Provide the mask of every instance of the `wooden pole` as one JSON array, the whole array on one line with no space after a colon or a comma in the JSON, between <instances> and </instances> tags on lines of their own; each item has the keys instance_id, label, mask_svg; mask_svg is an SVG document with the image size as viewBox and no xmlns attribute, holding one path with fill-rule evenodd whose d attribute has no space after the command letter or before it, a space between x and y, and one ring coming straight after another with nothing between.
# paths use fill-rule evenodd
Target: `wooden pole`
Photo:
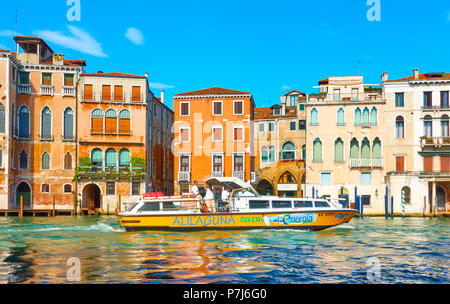
<instances>
[{"instance_id":1,"label":"wooden pole","mask_svg":"<svg viewBox=\"0 0 450 304\"><path fill-rule=\"evenodd\" d=\"M119 212L121 212L121 195L119 195Z\"/></svg>"},{"instance_id":2,"label":"wooden pole","mask_svg":"<svg viewBox=\"0 0 450 304\"><path fill-rule=\"evenodd\" d=\"M55 196L53 196L53 211L52 214L54 218L55 216Z\"/></svg>"},{"instance_id":3,"label":"wooden pole","mask_svg":"<svg viewBox=\"0 0 450 304\"><path fill-rule=\"evenodd\" d=\"M20 218L24 217L23 216L23 195L21 195L20 198Z\"/></svg>"}]
</instances>

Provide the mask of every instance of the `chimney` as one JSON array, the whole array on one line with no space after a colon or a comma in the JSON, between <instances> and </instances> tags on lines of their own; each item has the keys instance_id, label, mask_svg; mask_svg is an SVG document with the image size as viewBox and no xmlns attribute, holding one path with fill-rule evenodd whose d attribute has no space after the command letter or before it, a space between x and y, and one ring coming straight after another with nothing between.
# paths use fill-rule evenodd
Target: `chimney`
<instances>
[{"instance_id":1,"label":"chimney","mask_svg":"<svg viewBox=\"0 0 450 304\"><path fill-rule=\"evenodd\" d=\"M161 90L161 96L160 94L161 98L160 96L161 100L161 103L164 104L164 100L165 92L164 90Z\"/></svg>"},{"instance_id":2,"label":"chimney","mask_svg":"<svg viewBox=\"0 0 450 304\"><path fill-rule=\"evenodd\" d=\"M385 72L383 73L381 79L382 77L382 82L389 80L388 79L388 72Z\"/></svg>"},{"instance_id":3,"label":"chimney","mask_svg":"<svg viewBox=\"0 0 450 304\"><path fill-rule=\"evenodd\" d=\"M145 72L145 77L148 78L148 72Z\"/></svg>"},{"instance_id":4,"label":"chimney","mask_svg":"<svg viewBox=\"0 0 450 304\"><path fill-rule=\"evenodd\" d=\"M62 54L53 54L53 65L64 65L64 55Z\"/></svg>"},{"instance_id":5,"label":"chimney","mask_svg":"<svg viewBox=\"0 0 450 304\"><path fill-rule=\"evenodd\" d=\"M414 79L417 80L419 79L419 70L420 69L416 68L413 70L414 74Z\"/></svg>"}]
</instances>

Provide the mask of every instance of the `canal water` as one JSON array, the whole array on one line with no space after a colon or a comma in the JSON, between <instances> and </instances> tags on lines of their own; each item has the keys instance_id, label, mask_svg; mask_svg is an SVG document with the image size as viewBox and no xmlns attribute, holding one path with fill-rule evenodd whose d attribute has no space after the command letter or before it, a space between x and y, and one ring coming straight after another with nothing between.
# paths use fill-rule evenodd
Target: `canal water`
<instances>
[{"instance_id":1,"label":"canal water","mask_svg":"<svg viewBox=\"0 0 450 304\"><path fill-rule=\"evenodd\" d=\"M381 218L354 219L348 224L319 232L288 230L284 231L256 230L231 232L217 231L184 233L174 232L125 232L121 230L114 216L95 217L18 218L12 217L0 218L0 283L68 283L72 280L85 283L288 283L449 283L449 265L450 251L449 230L450 220L443 218L396 218L392 221ZM76 269L80 269L78 277Z\"/></svg>"}]
</instances>

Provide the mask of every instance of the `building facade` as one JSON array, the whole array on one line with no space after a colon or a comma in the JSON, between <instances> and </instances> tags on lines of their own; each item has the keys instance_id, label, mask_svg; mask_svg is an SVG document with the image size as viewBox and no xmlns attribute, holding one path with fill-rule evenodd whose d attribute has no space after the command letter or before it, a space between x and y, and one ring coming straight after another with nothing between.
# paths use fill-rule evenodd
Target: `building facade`
<instances>
[{"instance_id":1,"label":"building facade","mask_svg":"<svg viewBox=\"0 0 450 304\"><path fill-rule=\"evenodd\" d=\"M319 81L319 94L309 94L306 110L307 120L306 145L306 196L320 197L324 196L332 199L345 198L352 206L355 202L358 195L364 207L364 214L384 214L384 209L385 177L383 150L385 127L384 123L385 119L384 114L386 103L379 89L375 89L364 83L362 76L349 76L345 77L332 77Z\"/></svg>"},{"instance_id":2,"label":"building facade","mask_svg":"<svg viewBox=\"0 0 450 304\"><path fill-rule=\"evenodd\" d=\"M245 92L214 87L207 89L177 94L173 97L173 104L175 116L174 129L174 158L175 194L190 192L190 183L196 180L202 185L209 177L235 177L245 181L250 181L252 173L254 173L253 138L253 123L254 103L252 94Z\"/></svg>"},{"instance_id":3,"label":"building facade","mask_svg":"<svg viewBox=\"0 0 450 304\"><path fill-rule=\"evenodd\" d=\"M449 107L450 73L430 73L420 74L418 69L414 69L412 76L392 80L388 80L388 73L383 74L383 89L387 101L385 122L387 131L385 135L386 183L388 187L390 197L394 199L394 213L401 213L404 207L406 214L425 215L437 214L449 210L450 176L450 148L449 125L450 105Z\"/></svg>"},{"instance_id":4,"label":"building facade","mask_svg":"<svg viewBox=\"0 0 450 304\"><path fill-rule=\"evenodd\" d=\"M256 189L261 193L282 196L288 196L301 197L304 190L304 162L306 151L306 117L305 112L306 94L297 90L293 90L280 97L281 104L276 104L271 107L265 107L255 108L255 126L254 130L255 158L255 163L257 178Z\"/></svg>"}]
</instances>

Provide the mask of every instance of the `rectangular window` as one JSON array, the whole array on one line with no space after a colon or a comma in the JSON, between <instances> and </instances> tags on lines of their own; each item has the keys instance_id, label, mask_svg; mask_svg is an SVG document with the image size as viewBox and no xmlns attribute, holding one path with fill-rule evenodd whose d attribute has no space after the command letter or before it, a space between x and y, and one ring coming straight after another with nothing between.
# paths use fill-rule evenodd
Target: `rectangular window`
<instances>
[{"instance_id":1,"label":"rectangular window","mask_svg":"<svg viewBox=\"0 0 450 304\"><path fill-rule=\"evenodd\" d=\"M115 195L115 182L107 182L106 185L106 195Z\"/></svg>"},{"instance_id":2,"label":"rectangular window","mask_svg":"<svg viewBox=\"0 0 450 304\"><path fill-rule=\"evenodd\" d=\"M50 73L42 73L42 85L44 85L48 86L52 85L52 74Z\"/></svg>"},{"instance_id":3,"label":"rectangular window","mask_svg":"<svg viewBox=\"0 0 450 304\"><path fill-rule=\"evenodd\" d=\"M189 156L180 156L180 171L183 172L188 172L190 171L189 160Z\"/></svg>"},{"instance_id":4,"label":"rectangular window","mask_svg":"<svg viewBox=\"0 0 450 304\"><path fill-rule=\"evenodd\" d=\"M114 88L114 101L123 101L124 97L123 99L123 86L121 85L115 85Z\"/></svg>"},{"instance_id":5,"label":"rectangular window","mask_svg":"<svg viewBox=\"0 0 450 304\"><path fill-rule=\"evenodd\" d=\"M405 157L403 156L398 156L396 157L395 158L395 169L396 167L395 171L399 172L403 172L405 171L404 169Z\"/></svg>"},{"instance_id":6,"label":"rectangular window","mask_svg":"<svg viewBox=\"0 0 450 304\"><path fill-rule=\"evenodd\" d=\"M323 185L327 185L331 184L331 173L327 172L322 172L321 175L321 184Z\"/></svg>"},{"instance_id":7,"label":"rectangular window","mask_svg":"<svg viewBox=\"0 0 450 304\"><path fill-rule=\"evenodd\" d=\"M180 105L180 116L189 116L190 113L189 104L188 102L181 102Z\"/></svg>"},{"instance_id":8,"label":"rectangular window","mask_svg":"<svg viewBox=\"0 0 450 304\"><path fill-rule=\"evenodd\" d=\"M265 130L265 128L264 123L260 123L259 126L259 130L260 132L264 132Z\"/></svg>"},{"instance_id":9,"label":"rectangular window","mask_svg":"<svg viewBox=\"0 0 450 304\"><path fill-rule=\"evenodd\" d=\"M85 84L84 87L84 99L87 100L93 100L93 85L91 84Z\"/></svg>"},{"instance_id":10,"label":"rectangular window","mask_svg":"<svg viewBox=\"0 0 450 304\"><path fill-rule=\"evenodd\" d=\"M223 140L223 133L222 135L223 128L221 127L214 127L213 126L212 131L213 138L212 138L214 142L219 142Z\"/></svg>"},{"instance_id":11,"label":"rectangular window","mask_svg":"<svg viewBox=\"0 0 450 304\"><path fill-rule=\"evenodd\" d=\"M261 201L257 200L259 201L249 201L249 209L268 209L269 207L269 201Z\"/></svg>"},{"instance_id":12,"label":"rectangular window","mask_svg":"<svg viewBox=\"0 0 450 304\"><path fill-rule=\"evenodd\" d=\"M189 142L190 140L190 128L180 128L180 141L183 142Z\"/></svg>"},{"instance_id":13,"label":"rectangular window","mask_svg":"<svg viewBox=\"0 0 450 304\"><path fill-rule=\"evenodd\" d=\"M395 106L398 107L404 107L404 93L395 93Z\"/></svg>"},{"instance_id":14,"label":"rectangular window","mask_svg":"<svg viewBox=\"0 0 450 304\"><path fill-rule=\"evenodd\" d=\"M313 206L313 205L312 201L295 201L294 203L294 207L297 208L312 208Z\"/></svg>"},{"instance_id":15,"label":"rectangular window","mask_svg":"<svg viewBox=\"0 0 450 304\"><path fill-rule=\"evenodd\" d=\"M138 182L132 182L132 194L133 196L140 195L140 183Z\"/></svg>"},{"instance_id":16,"label":"rectangular window","mask_svg":"<svg viewBox=\"0 0 450 304\"><path fill-rule=\"evenodd\" d=\"M235 127L233 128L234 130L234 141L243 141L244 139L244 128L242 127Z\"/></svg>"},{"instance_id":17,"label":"rectangular window","mask_svg":"<svg viewBox=\"0 0 450 304\"><path fill-rule=\"evenodd\" d=\"M441 164L441 168L440 172L449 173L450 171L450 156L446 155L441 155L440 158Z\"/></svg>"},{"instance_id":18,"label":"rectangular window","mask_svg":"<svg viewBox=\"0 0 450 304\"><path fill-rule=\"evenodd\" d=\"M371 173L369 172L362 172L361 175L361 184L364 185L370 185L371 183Z\"/></svg>"},{"instance_id":19,"label":"rectangular window","mask_svg":"<svg viewBox=\"0 0 450 304\"><path fill-rule=\"evenodd\" d=\"M74 74L64 74L64 86L66 86L73 87L74 85Z\"/></svg>"},{"instance_id":20,"label":"rectangular window","mask_svg":"<svg viewBox=\"0 0 450 304\"><path fill-rule=\"evenodd\" d=\"M431 156L425 156L423 157L424 167L424 172L432 172L433 170L433 157Z\"/></svg>"},{"instance_id":21,"label":"rectangular window","mask_svg":"<svg viewBox=\"0 0 450 304\"><path fill-rule=\"evenodd\" d=\"M213 171L216 172L223 172L223 168L222 163L223 159L222 155L213 155Z\"/></svg>"},{"instance_id":22,"label":"rectangular window","mask_svg":"<svg viewBox=\"0 0 450 304\"><path fill-rule=\"evenodd\" d=\"M132 86L132 102L140 102L141 100L141 87L139 86Z\"/></svg>"},{"instance_id":23,"label":"rectangular window","mask_svg":"<svg viewBox=\"0 0 450 304\"><path fill-rule=\"evenodd\" d=\"M102 101L111 101L111 86L109 85L102 85Z\"/></svg>"},{"instance_id":24,"label":"rectangular window","mask_svg":"<svg viewBox=\"0 0 450 304\"><path fill-rule=\"evenodd\" d=\"M292 202L290 201L272 201L272 208L276 209L281 208L292 208Z\"/></svg>"},{"instance_id":25,"label":"rectangular window","mask_svg":"<svg viewBox=\"0 0 450 304\"><path fill-rule=\"evenodd\" d=\"M356 88L352 89L352 99L353 101L357 101L358 99L358 90L359 89Z\"/></svg>"},{"instance_id":26,"label":"rectangular window","mask_svg":"<svg viewBox=\"0 0 450 304\"><path fill-rule=\"evenodd\" d=\"M295 122L290 122L290 129L291 131L295 131L296 129L296 122L294 121Z\"/></svg>"},{"instance_id":27,"label":"rectangular window","mask_svg":"<svg viewBox=\"0 0 450 304\"><path fill-rule=\"evenodd\" d=\"M222 102L220 101L214 101L213 104L213 115L221 115L223 114L222 107Z\"/></svg>"},{"instance_id":28,"label":"rectangular window","mask_svg":"<svg viewBox=\"0 0 450 304\"><path fill-rule=\"evenodd\" d=\"M299 120L299 130L305 130L306 128L306 120Z\"/></svg>"},{"instance_id":29,"label":"rectangular window","mask_svg":"<svg viewBox=\"0 0 450 304\"><path fill-rule=\"evenodd\" d=\"M281 108L275 108L273 109L274 115L281 115Z\"/></svg>"},{"instance_id":30,"label":"rectangular window","mask_svg":"<svg viewBox=\"0 0 450 304\"><path fill-rule=\"evenodd\" d=\"M234 155L234 159L233 170L235 172L243 172L244 170L243 164L244 160L244 159L243 155Z\"/></svg>"},{"instance_id":31,"label":"rectangular window","mask_svg":"<svg viewBox=\"0 0 450 304\"><path fill-rule=\"evenodd\" d=\"M361 199L363 206L370 206L371 196L369 195L363 195L362 194Z\"/></svg>"},{"instance_id":32,"label":"rectangular window","mask_svg":"<svg viewBox=\"0 0 450 304\"><path fill-rule=\"evenodd\" d=\"M340 99L340 91L339 89L335 89L334 92L334 101L339 101Z\"/></svg>"},{"instance_id":33,"label":"rectangular window","mask_svg":"<svg viewBox=\"0 0 450 304\"><path fill-rule=\"evenodd\" d=\"M29 77L30 73L28 72L19 72L19 84L25 85L29 85L30 83L30 79Z\"/></svg>"},{"instance_id":34,"label":"rectangular window","mask_svg":"<svg viewBox=\"0 0 450 304\"><path fill-rule=\"evenodd\" d=\"M302 111L304 111L305 107L305 105L304 104L300 104L299 106L299 110Z\"/></svg>"},{"instance_id":35,"label":"rectangular window","mask_svg":"<svg viewBox=\"0 0 450 304\"><path fill-rule=\"evenodd\" d=\"M449 109L449 91L442 91L441 94L441 108L447 109L448 107Z\"/></svg>"},{"instance_id":36,"label":"rectangular window","mask_svg":"<svg viewBox=\"0 0 450 304\"><path fill-rule=\"evenodd\" d=\"M424 108L432 108L432 92L424 92Z\"/></svg>"},{"instance_id":37,"label":"rectangular window","mask_svg":"<svg viewBox=\"0 0 450 304\"><path fill-rule=\"evenodd\" d=\"M243 115L243 101L234 101L234 115Z\"/></svg>"},{"instance_id":38,"label":"rectangular window","mask_svg":"<svg viewBox=\"0 0 450 304\"><path fill-rule=\"evenodd\" d=\"M270 132L274 131L274 123L272 122L271 121L268 125L268 131Z\"/></svg>"}]
</instances>

